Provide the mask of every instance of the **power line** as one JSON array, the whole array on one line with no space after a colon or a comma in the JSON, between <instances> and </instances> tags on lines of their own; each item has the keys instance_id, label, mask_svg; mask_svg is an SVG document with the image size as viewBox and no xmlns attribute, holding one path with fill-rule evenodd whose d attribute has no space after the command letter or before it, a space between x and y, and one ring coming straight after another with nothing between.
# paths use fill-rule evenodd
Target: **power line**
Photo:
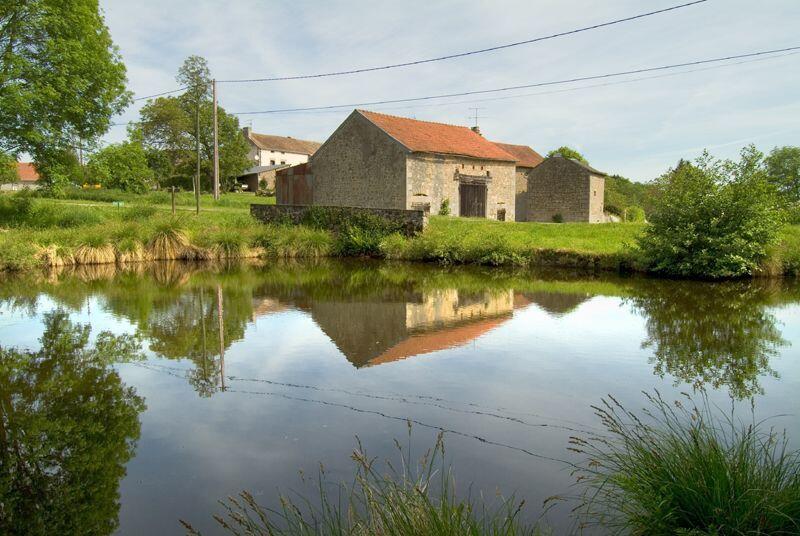
<instances>
[{"instance_id":1,"label":"power line","mask_svg":"<svg viewBox=\"0 0 800 536\"><path fill-rule=\"evenodd\" d=\"M408 109L412 108L450 106L475 103L488 102L536 96L549 95L626 84L663 78L671 77L747 64L772 60L794 55L800 54L800 49L795 51L777 55L757 58L725 64L705 67L676 72L640 77L624 80L585 85L561 89L478 99L401 106L385 107L379 108L383 110ZM310 114L330 114L342 113L342 110L331 109L329 110L311 110L304 113ZM139 119L118 123L110 123L111 126L123 126L140 123Z\"/></svg>"},{"instance_id":2,"label":"power line","mask_svg":"<svg viewBox=\"0 0 800 536\"><path fill-rule=\"evenodd\" d=\"M187 87L182 87L177 89L163 92L151 95L138 97L131 100L136 101L144 100L157 97L171 94L176 93L183 91L187 89Z\"/></svg>"},{"instance_id":3,"label":"power line","mask_svg":"<svg viewBox=\"0 0 800 536\"><path fill-rule=\"evenodd\" d=\"M705 2L708 0L697 0L690 2L658 10L580 28L553 34L476 50L425 59L386 65L348 70L314 74L246 79L217 80L218 83L247 83L309 79L348 75L385 70L418 65L481 54L534 43L575 34L635 20L687 7Z\"/></svg>"},{"instance_id":4,"label":"power line","mask_svg":"<svg viewBox=\"0 0 800 536\"><path fill-rule=\"evenodd\" d=\"M624 71L552 81L535 83L491 89L433 95L398 99L392 99L332 105L277 109L259 111L233 112L232 115L253 115L328 110L340 108L352 108L360 106L372 106L397 103L412 102L475 95L503 92L540 87L623 76L706 64L791 51L800 50L800 46L777 49L687 62L647 68Z\"/></svg>"}]
</instances>

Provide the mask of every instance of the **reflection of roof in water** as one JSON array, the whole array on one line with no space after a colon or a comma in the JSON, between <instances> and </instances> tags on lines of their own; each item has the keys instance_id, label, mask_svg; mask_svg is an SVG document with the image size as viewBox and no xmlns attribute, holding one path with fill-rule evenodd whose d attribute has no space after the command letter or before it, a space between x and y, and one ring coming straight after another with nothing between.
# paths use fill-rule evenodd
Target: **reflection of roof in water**
<instances>
[{"instance_id":1,"label":"reflection of roof in water","mask_svg":"<svg viewBox=\"0 0 800 536\"><path fill-rule=\"evenodd\" d=\"M391 347L382 354L368 361L362 366L372 366L397 361L411 357L465 345L504 323L511 317L507 316L468 322L464 324L444 327L434 331L414 334Z\"/></svg>"},{"instance_id":2,"label":"reflection of roof in water","mask_svg":"<svg viewBox=\"0 0 800 536\"><path fill-rule=\"evenodd\" d=\"M578 294L542 291L534 291L536 292L515 293L514 302L515 308L520 308L525 306L530 303L533 303L548 313L555 316L561 316L569 313L573 311L580 305L592 297L588 294Z\"/></svg>"}]
</instances>

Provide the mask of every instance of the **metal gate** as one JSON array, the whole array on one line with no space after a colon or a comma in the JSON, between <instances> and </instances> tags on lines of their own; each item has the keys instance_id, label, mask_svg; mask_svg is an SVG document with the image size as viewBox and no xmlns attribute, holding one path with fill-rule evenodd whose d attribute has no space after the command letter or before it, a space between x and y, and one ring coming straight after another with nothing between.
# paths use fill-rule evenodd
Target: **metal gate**
<instances>
[{"instance_id":1,"label":"metal gate","mask_svg":"<svg viewBox=\"0 0 800 536\"><path fill-rule=\"evenodd\" d=\"M462 183L460 186L460 216L471 217L486 217L486 210L487 188L486 184L470 184Z\"/></svg>"}]
</instances>

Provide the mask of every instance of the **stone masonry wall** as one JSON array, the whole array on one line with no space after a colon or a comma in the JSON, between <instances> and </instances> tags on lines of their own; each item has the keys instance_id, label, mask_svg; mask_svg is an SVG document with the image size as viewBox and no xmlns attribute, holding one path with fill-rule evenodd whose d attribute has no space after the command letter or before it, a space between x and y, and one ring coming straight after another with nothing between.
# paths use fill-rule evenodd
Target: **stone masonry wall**
<instances>
[{"instance_id":1,"label":"stone masonry wall","mask_svg":"<svg viewBox=\"0 0 800 536\"><path fill-rule=\"evenodd\" d=\"M447 198L450 202L451 215L458 216L460 212L459 182L457 178L457 172L466 175L485 175L488 171L490 179L487 183L487 193L486 218L497 219L498 210L505 209L506 213L505 217L506 221L515 221L515 211L516 165L512 162L482 160L464 157L415 153L408 156L407 167L406 208L429 202L431 214L438 214L442 201Z\"/></svg>"},{"instance_id":2,"label":"stone masonry wall","mask_svg":"<svg viewBox=\"0 0 800 536\"><path fill-rule=\"evenodd\" d=\"M290 223L297 225L302 224L309 211L323 209L331 212L331 220L346 221L350 217L366 214L377 216L395 225L397 230L407 236L413 236L422 232L427 225L428 221L427 215L421 210L414 210L329 206L329 207L301 205L274 205L252 204L250 208L251 215L262 222L277 224Z\"/></svg>"},{"instance_id":3,"label":"stone masonry wall","mask_svg":"<svg viewBox=\"0 0 800 536\"><path fill-rule=\"evenodd\" d=\"M528 221L528 208L530 205L530 197L528 189L529 182L529 178L533 168L525 168L517 167L516 172L515 216L515 221Z\"/></svg>"},{"instance_id":4,"label":"stone masonry wall","mask_svg":"<svg viewBox=\"0 0 800 536\"><path fill-rule=\"evenodd\" d=\"M561 214L564 222L589 222L598 223L603 221L603 192L604 178L592 174L581 166L563 157L550 157L531 171L528 184L529 200L528 221L552 222L554 216Z\"/></svg>"},{"instance_id":5,"label":"stone masonry wall","mask_svg":"<svg viewBox=\"0 0 800 536\"><path fill-rule=\"evenodd\" d=\"M406 149L360 114L354 112L340 126L314 155L310 160L314 175L313 205L337 206L406 209Z\"/></svg>"}]
</instances>

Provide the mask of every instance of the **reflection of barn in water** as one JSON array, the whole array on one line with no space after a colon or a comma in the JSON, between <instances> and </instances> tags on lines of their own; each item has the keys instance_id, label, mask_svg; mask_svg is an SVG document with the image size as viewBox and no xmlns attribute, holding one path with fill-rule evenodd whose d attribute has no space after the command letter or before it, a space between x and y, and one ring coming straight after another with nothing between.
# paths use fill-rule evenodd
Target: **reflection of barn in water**
<instances>
[{"instance_id":1,"label":"reflection of barn in water","mask_svg":"<svg viewBox=\"0 0 800 536\"><path fill-rule=\"evenodd\" d=\"M447 289L418 292L399 290L382 293L378 296L356 297L339 296L322 299L293 297L293 306L310 313L313 320L353 365L360 367L376 365L466 344L498 326L510 318L514 307L514 295L513 290L468 292L455 289ZM274 299L267 299L270 305L260 308L266 312L276 310Z\"/></svg>"},{"instance_id":2,"label":"reflection of barn in water","mask_svg":"<svg viewBox=\"0 0 800 536\"><path fill-rule=\"evenodd\" d=\"M556 317L563 316L570 313L583 303L590 299L592 295L577 293L567 293L543 291L516 293L514 297L514 309L524 308L531 304L535 304L549 314Z\"/></svg>"}]
</instances>

